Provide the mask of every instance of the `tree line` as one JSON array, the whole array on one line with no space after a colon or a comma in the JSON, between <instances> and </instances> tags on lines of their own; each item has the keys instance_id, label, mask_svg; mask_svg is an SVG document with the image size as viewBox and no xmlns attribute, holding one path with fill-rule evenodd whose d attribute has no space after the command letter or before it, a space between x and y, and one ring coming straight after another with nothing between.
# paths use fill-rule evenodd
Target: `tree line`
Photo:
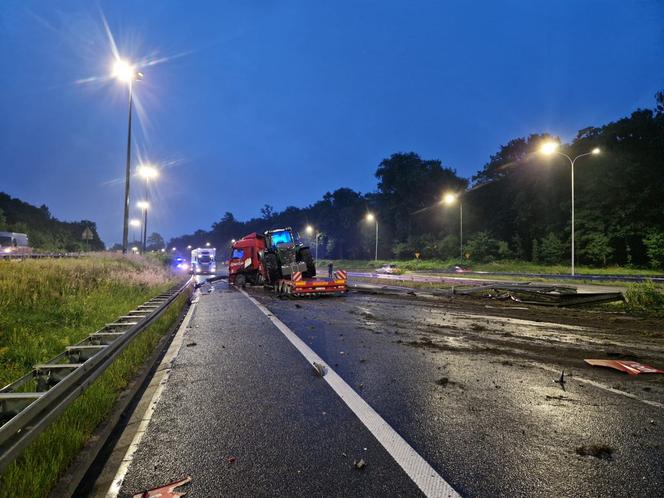
<instances>
[{"instance_id":1,"label":"tree line","mask_svg":"<svg viewBox=\"0 0 664 498\"><path fill-rule=\"evenodd\" d=\"M60 221L51 215L49 208L45 205L37 207L13 197L0 191L0 231L6 231L24 233L28 235L30 246L40 251L67 252L74 252L90 250L104 250L104 245L99 237L95 223L88 220L73 222ZM92 240L87 241L82 238L83 233L86 228L90 229L93 235Z\"/></svg>"},{"instance_id":2,"label":"tree line","mask_svg":"<svg viewBox=\"0 0 664 498\"><path fill-rule=\"evenodd\" d=\"M218 247L229 247L232 239L279 226L293 226L306 238L303 228L311 224L319 233L319 256L338 259L366 259L374 257L375 225L365 219L368 212L373 213L379 224L378 258L410 259L415 257L447 259L460 257L460 203L463 209L464 259L473 262L501 259L518 259L552 264L570 260L571 194L569 162L557 154L546 157L537 151L544 140L560 140L544 132L512 140L500 148L471 180L463 178L439 160L422 158L414 152L393 154L379 163L376 173L377 191L363 194L344 187L325 194L321 200L305 208L289 207L280 212L265 204L260 216L241 222L228 211L210 228L172 239L168 246L202 246L206 241ZM638 109L628 116L602 126L581 129L570 144L561 144L561 152L573 157L599 147L602 154L580 158L575 167L576 250L579 263L600 266L611 264L664 267L664 93L659 92L653 109ZM440 203L444 192L457 193L459 201L449 206Z\"/></svg>"}]
</instances>

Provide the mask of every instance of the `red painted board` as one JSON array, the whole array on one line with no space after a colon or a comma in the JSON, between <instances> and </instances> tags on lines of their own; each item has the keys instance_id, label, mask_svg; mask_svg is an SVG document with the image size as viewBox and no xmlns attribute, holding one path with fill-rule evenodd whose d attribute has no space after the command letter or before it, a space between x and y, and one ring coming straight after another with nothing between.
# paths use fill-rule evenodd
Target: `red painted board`
<instances>
[{"instance_id":1,"label":"red painted board","mask_svg":"<svg viewBox=\"0 0 664 498\"><path fill-rule=\"evenodd\" d=\"M631 375L637 375L641 373L657 373L664 374L664 370L660 370L651 366L642 364L634 361L620 360L592 359L585 359L584 361L590 365L595 366L602 366L616 369L627 373Z\"/></svg>"}]
</instances>

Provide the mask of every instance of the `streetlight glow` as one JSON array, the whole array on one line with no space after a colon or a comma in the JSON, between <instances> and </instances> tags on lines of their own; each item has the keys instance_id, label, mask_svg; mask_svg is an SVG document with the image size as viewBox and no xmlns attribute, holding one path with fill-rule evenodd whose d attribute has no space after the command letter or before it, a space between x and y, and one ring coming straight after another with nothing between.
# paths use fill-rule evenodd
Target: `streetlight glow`
<instances>
[{"instance_id":1,"label":"streetlight glow","mask_svg":"<svg viewBox=\"0 0 664 498\"><path fill-rule=\"evenodd\" d=\"M138 174L145 179L148 180L156 178L159 174L157 168L151 165L147 164L142 164L138 166Z\"/></svg>"},{"instance_id":2,"label":"streetlight glow","mask_svg":"<svg viewBox=\"0 0 664 498\"><path fill-rule=\"evenodd\" d=\"M453 205L458 200L458 196L456 194L452 193L446 193L443 197L443 203L449 206L449 205Z\"/></svg>"},{"instance_id":3,"label":"streetlight glow","mask_svg":"<svg viewBox=\"0 0 664 498\"><path fill-rule=\"evenodd\" d=\"M594 148L591 152L595 155L600 154L601 151L599 147Z\"/></svg>"},{"instance_id":4,"label":"streetlight glow","mask_svg":"<svg viewBox=\"0 0 664 498\"><path fill-rule=\"evenodd\" d=\"M116 79L123 82L128 83L132 81L141 79L143 75L142 73L137 71L135 66L127 61L122 59L117 59L114 63L112 69L112 76Z\"/></svg>"},{"instance_id":5,"label":"streetlight glow","mask_svg":"<svg viewBox=\"0 0 664 498\"><path fill-rule=\"evenodd\" d=\"M141 201L137 202L137 207L143 210L145 210L149 209L149 203L145 201Z\"/></svg>"},{"instance_id":6,"label":"streetlight glow","mask_svg":"<svg viewBox=\"0 0 664 498\"><path fill-rule=\"evenodd\" d=\"M131 221L130 219L130 225L133 227L139 227L141 223L140 224L140 220L136 219L132 219Z\"/></svg>"},{"instance_id":7,"label":"streetlight glow","mask_svg":"<svg viewBox=\"0 0 664 498\"><path fill-rule=\"evenodd\" d=\"M210 245L210 242L206 242L206 247L210 247L211 243Z\"/></svg>"},{"instance_id":8,"label":"streetlight glow","mask_svg":"<svg viewBox=\"0 0 664 498\"><path fill-rule=\"evenodd\" d=\"M559 144L558 143L549 141L542 144L540 148L540 152L546 155L550 155L556 152L559 146Z\"/></svg>"},{"instance_id":9,"label":"streetlight glow","mask_svg":"<svg viewBox=\"0 0 664 498\"><path fill-rule=\"evenodd\" d=\"M188 244L187 249L191 250L189 249L192 249L192 247L193 246L189 245Z\"/></svg>"},{"instance_id":10,"label":"streetlight glow","mask_svg":"<svg viewBox=\"0 0 664 498\"><path fill-rule=\"evenodd\" d=\"M312 235L314 231L313 227L311 225L307 225L305 229L306 233L310 235Z\"/></svg>"},{"instance_id":11,"label":"streetlight glow","mask_svg":"<svg viewBox=\"0 0 664 498\"><path fill-rule=\"evenodd\" d=\"M369 222L371 222L375 220L375 217L373 213L368 213L366 216L366 220Z\"/></svg>"}]
</instances>

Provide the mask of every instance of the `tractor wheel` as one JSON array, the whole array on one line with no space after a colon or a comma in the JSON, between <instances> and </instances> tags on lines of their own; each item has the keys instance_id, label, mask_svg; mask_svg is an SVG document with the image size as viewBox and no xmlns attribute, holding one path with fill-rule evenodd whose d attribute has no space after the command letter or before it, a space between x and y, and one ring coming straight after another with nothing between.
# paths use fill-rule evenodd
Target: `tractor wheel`
<instances>
[{"instance_id":1,"label":"tractor wheel","mask_svg":"<svg viewBox=\"0 0 664 498\"><path fill-rule=\"evenodd\" d=\"M306 278L312 278L316 276L316 270L315 263L311 254L310 249L305 247L300 250L299 256L300 260L306 263L307 269L302 275Z\"/></svg>"},{"instance_id":2,"label":"tractor wheel","mask_svg":"<svg viewBox=\"0 0 664 498\"><path fill-rule=\"evenodd\" d=\"M274 284L281 278L279 265L278 260L276 254L271 253L267 253L264 257L264 262L267 273L268 283Z\"/></svg>"},{"instance_id":3,"label":"tractor wheel","mask_svg":"<svg viewBox=\"0 0 664 498\"><path fill-rule=\"evenodd\" d=\"M246 286L246 278L244 274L238 274L235 278L235 282L234 282L236 286L243 288Z\"/></svg>"}]
</instances>

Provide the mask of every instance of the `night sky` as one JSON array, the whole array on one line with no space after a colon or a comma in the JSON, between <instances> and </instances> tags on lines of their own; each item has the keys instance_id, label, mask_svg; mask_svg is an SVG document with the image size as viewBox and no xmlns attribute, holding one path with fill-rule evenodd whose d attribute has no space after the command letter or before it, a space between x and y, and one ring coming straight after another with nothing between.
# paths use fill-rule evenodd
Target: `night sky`
<instances>
[{"instance_id":1,"label":"night sky","mask_svg":"<svg viewBox=\"0 0 664 498\"><path fill-rule=\"evenodd\" d=\"M277 1L60 1L2 0L0 7L0 190L37 205L47 204L56 217L67 220L90 219L97 222L101 237L108 245L121 240L124 168L127 127L127 87L108 78L113 57L104 26L105 18L121 54L134 60L147 59L157 62L142 69L145 79L134 86L140 110L136 115L134 156L162 166L161 177L151 190L155 206L150 227L168 237L208 227L228 210L241 220L259 215L262 204L306 206L340 186L366 192L376 189L374 174L379 161L397 151L414 151L471 177L507 140L535 132L551 132L569 141L580 128L607 123L640 107L653 107L655 91L664 89L664 2L611 0L505 1ZM132 207L143 194L143 183L132 184Z\"/></svg>"}]
</instances>

